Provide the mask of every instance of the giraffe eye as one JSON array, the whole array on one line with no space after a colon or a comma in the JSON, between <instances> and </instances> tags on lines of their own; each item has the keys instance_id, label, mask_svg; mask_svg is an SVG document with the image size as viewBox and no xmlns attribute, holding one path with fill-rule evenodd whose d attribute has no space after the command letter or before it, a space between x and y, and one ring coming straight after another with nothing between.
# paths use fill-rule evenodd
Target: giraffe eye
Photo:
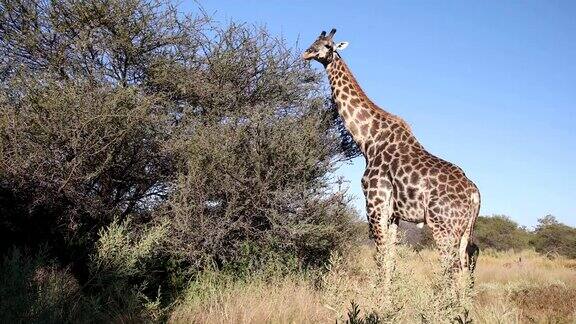
<instances>
[{"instance_id":1,"label":"giraffe eye","mask_svg":"<svg viewBox=\"0 0 576 324\"><path fill-rule=\"evenodd\" d=\"M328 44L327 45L326 43L325 48L329 48L328 49L332 47Z\"/></svg>"}]
</instances>

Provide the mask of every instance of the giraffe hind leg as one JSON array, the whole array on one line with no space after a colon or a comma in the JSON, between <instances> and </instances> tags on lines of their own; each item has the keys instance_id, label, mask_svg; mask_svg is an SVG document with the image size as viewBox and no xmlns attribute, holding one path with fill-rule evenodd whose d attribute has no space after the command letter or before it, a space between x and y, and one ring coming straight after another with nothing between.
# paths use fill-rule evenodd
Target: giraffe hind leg
<instances>
[{"instance_id":1,"label":"giraffe hind leg","mask_svg":"<svg viewBox=\"0 0 576 324\"><path fill-rule=\"evenodd\" d=\"M475 217L471 217L468 221L464 232L461 238L459 250L460 262L460 269L463 271L468 271L473 272L475 267L479 252L478 246L470 241L470 237L472 233L475 221Z\"/></svg>"},{"instance_id":2,"label":"giraffe hind leg","mask_svg":"<svg viewBox=\"0 0 576 324\"><path fill-rule=\"evenodd\" d=\"M454 237L450 231L446 229L441 227L437 224L431 224L432 232L434 240L436 243L442 265L445 271L448 272L453 273L455 270L460 269L460 264L461 262L459 252L459 241Z\"/></svg>"},{"instance_id":3,"label":"giraffe hind leg","mask_svg":"<svg viewBox=\"0 0 576 324\"><path fill-rule=\"evenodd\" d=\"M468 261L468 268L471 273L473 273L476 266L477 261L480 251L479 247L474 243L473 242L469 242L467 247Z\"/></svg>"}]
</instances>

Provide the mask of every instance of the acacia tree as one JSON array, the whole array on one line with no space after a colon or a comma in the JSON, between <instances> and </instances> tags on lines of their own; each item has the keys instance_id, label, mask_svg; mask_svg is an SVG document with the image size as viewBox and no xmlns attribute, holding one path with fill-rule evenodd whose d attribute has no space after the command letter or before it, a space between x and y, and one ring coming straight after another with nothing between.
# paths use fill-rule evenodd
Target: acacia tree
<instances>
[{"instance_id":1,"label":"acacia tree","mask_svg":"<svg viewBox=\"0 0 576 324\"><path fill-rule=\"evenodd\" d=\"M1 143L0 182L2 197L3 236L9 238L9 244L38 245L48 243L65 264L70 263L81 276L85 276L87 256L97 238L98 229L109 224L116 217L124 218L129 215L145 219L157 203L166 197L165 189L173 177L173 162L162 146L169 136L167 119L169 110L161 96L148 92L142 85L153 62L168 56L180 44L187 44L190 32L203 20L188 19L180 22L175 11L158 2L128 1L2 1L0 7L1 89L0 101Z\"/></svg>"},{"instance_id":2,"label":"acacia tree","mask_svg":"<svg viewBox=\"0 0 576 324\"><path fill-rule=\"evenodd\" d=\"M221 264L239 257L248 244L262 253L289 252L298 256L303 263L322 263L329 255L330 250L345 245L344 238L353 231L351 213L342 196L330 193L328 176L338 158L342 157L340 145L341 141L332 113L320 88L320 80L318 74L306 66L294 52L262 30L239 25L233 25L226 29L217 31L215 41L202 46L203 54L210 60L191 75L183 71L180 79L192 86L183 87L189 89L199 85L203 86L195 96L196 104L185 105L170 147L178 163L178 179L175 190L178 194L172 196L166 208L168 215L173 218L173 238L171 248L189 261L195 263L208 259ZM177 97L182 97L170 78L168 83L157 87L177 92Z\"/></svg>"},{"instance_id":3,"label":"acacia tree","mask_svg":"<svg viewBox=\"0 0 576 324\"><path fill-rule=\"evenodd\" d=\"M3 252L12 245L48 246L59 262L70 265L81 282L90 282L89 256L97 247L98 233L113 222L129 218L136 234L146 227L168 220L170 230L164 238L164 255L199 269L207 261L223 266L242 260L248 248L262 260L272 255L304 265L321 264L333 249L342 249L355 237L355 219L343 193L332 191L330 173L337 161L357 154L342 132L318 73L306 66L283 40L270 36L265 29L239 24L222 27L205 16L183 16L170 3L138 0L90 1L0 1L0 211Z\"/></svg>"}]
</instances>

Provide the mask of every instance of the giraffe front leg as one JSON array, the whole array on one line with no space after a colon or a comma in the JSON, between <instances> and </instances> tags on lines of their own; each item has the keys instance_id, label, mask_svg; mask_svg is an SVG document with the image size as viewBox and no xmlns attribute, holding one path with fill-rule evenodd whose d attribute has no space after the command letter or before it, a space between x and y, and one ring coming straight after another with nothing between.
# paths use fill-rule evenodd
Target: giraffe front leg
<instances>
[{"instance_id":1,"label":"giraffe front leg","mask_svg":"<svg viewBox=\"0 0 576 324\"><path fill-rule=\"evenodd\" d=\"M376 246L375 259L377 265L381 272L382 288L386 290L391 287L393 273L395 272L396 262L396 247L398 222L392 219L392 204L378 199L373 200L367 199L367 205L369 225Z\"/></svg>"},{"instance_id":2,"label":"giraffe front leg","mask_svg":"<svg viewBox=\"0 0 576 324\"><path fill-rule=\"evenodd\" d=\"M382 214L378 207L374 206L374 204L367 200L367 216L371 238L373 239L377 250L381 252L385 251L385 247L388 240L388 226L385 224L387 223L386 216Z\"/></svg>"},{"instance_id":3,"label":"giraffe front leg","mask_svg":"<svg viewBox=\"0 0 576 324\"><path fill-rule=\"evenodd\" d=\"M392 276L395 267L397 234L398 221L393 218L392 184L386 177L369 177L370 172L366 172L363 181L363 187L366 198L369 225L376 247L376 253L375 258L379 267L383 272L384 285L389 287L392 280Z\"/></svg>"},{"instance_id":4,"label":"giraffe front leg","mask_svg":"<svg viewBox=\"0 0 576 324\"><path fill-rule=\"evenodd\" d=\"M398 241L398 231L399 219L392 216L390 216L387 221L388 223L387 240L387 249L389 249L394 256L396 253L396 248Z\"/></svg>"},{"instance_id":5,"label":"giraffe front leg","mask_svg":"<svg viewBox=\"0 0 576 324\"><path fill-rule=\"evenodd\" d=\"M391 182L386 176L382 176L373 170L367 169L362 180L362 186L366 200L367 219L369 224L370 233L374 241L378 251L385 251L388 244L396 242L397 222L392 221L393 210L392 193L392 186Z\"/></svg>"}]
</instances>

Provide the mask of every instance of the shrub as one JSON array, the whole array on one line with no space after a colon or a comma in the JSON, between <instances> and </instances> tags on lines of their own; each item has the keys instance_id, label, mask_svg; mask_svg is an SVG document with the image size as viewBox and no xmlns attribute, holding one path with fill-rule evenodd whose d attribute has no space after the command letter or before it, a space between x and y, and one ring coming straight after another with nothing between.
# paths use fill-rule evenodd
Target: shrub
<instances>
[{"instance_id":1,"label":"shrub","mask_svg":"<svg viewBox=\"0 0 576 324\"><path fill-rule=\"evenodd\" d=\"M214 263L218 268L242 260L242 251L247 241L255 250L292 255L285 260L296 258L300 264L317 266L325 262L331 250L343 250L348 243L347 237L356 237L353 230L356 216L347 205L346 196L339 192L332 192L328 175L341 157L341 142L333 115L322 94L314 91L319 84L319 75L307 67L298 56L261 30L232 25L229 29L217 31L217 40L204 46L212 68L195 71L196 80L204 83L203 91L195 97L201 108L191 104L183 107L183 114L167 147L175 158L177 169L174 190L165 207L163 215L172 220L170 249L186 262L197 268Z\"/></svg>"},{"instance_id":2,"label":"shrub","mask_svg":"<svg viewBox=\"0 0 576 324\"><path fill-rule=\"evenodd\" d=\"M99 229L111 223L116 216L137 215L138 221L145 221L150 210L163 196L172 171L170 157L161 149L166 137L166 114L158 97L143 88L144 76L154 60L168 57L167 48L181 43L184 32L177 27L188 28L188 24L177 25L174 11L156 2L134 1L66 1L50 2L2 1L0 8L1 79L0 83L0 193L3 242L0 250L7 250L11 244L34 246L49 243L52 252L65 264L71 263L72 269L82 282L87 276L87 256L93 248Z\"/></svg>"},{"instance_id":3,"label":"shrub","mask_svg":"<svg viewBox=\"0 0 576 324\"><path fill-rule=\"evenodd\" d=\"M85 285L85 293L94 296L97 300L102 311L112 320L133 320L140 321L149 317L158 318L162 316L162 311L160 307L162 286L153 272L161 256L159 247L163 244L167 228L165 224L160 224L146 228L136 228L128 219L121 222L115 221L107 227L99 231L95 252L90 256L89 269L89 278ZM148 306L147 311L143 312L144 306Z\"/></svg>"},{"instance_id":4,"label":"shrub","mask_svg":"<svg viewBox=\"0 0 576 324\"><path fill-rule=\"evenodd\" d=\"M501 215L494 215L489 217L483 216L478 217L475 228L474 236L479 245L480 249L484 249L491 248L499 251L512 249L516 251L529 248L530 233L524 227L520 227L516 222L512 221L509 217Z\"/></svg>"},{"instance_id":5,"label":"shrub","mask_svg":"<svg viewBox=\"0 0 576 324\"><path fill-rule=\"evenodd\" d=\"M361 311L359 307L356 303L352 301L350 307L348 311L348 318L345 323L348 324L377 324L382 323L382 321L377 313L374 311L369 314L365 315L363 319L360 313Z\"/></svg>"},{"instance_id":6,"label":"shrub","mask_svg":"<svg viewBox=\"0 0 576 324\"><path fill-rule=\"evenodd\" d=\"M24 253L15 247L4 257L0 269L0 322L7 323L35 322L48 323L77 322L87 322L98 321L101 317L90 301L81 295L79 285L68 269L59 267L47 257L46 251L42 250L35 255Z\"/></svg>"},{"instance_id":7,"label":"shrub","mask_svg":"<svg viewBox=\"0 0 576 324\"><path fill-rule=\"evenodd\" d=\"M344 322L347 316L349 322L372 323L376 321L384 323L409 322L438 323L450 322L450 318L456 321L467 322L469 318L468 310L472 307L468 289L463 295L459 288L467 284L467 278L455 278L442 271L442 266L438 260L438 254L424 251L424 258L433 255L434 262L423 259L423 255L406 246L399 245L396 255L380 253L366 247L357 250L345 258L335 255L331 258L327 273L322 278L323 305L334 311L334 315ZM394 265L392 273L385 267L390 264ZM463 279L457 286L455 281ZM353 301L352 308L347 306ZM347 310L347 314L342 311Z\"/></svg>"},{"instance_id":8,"label":"shrub","mask_svg":"<svg viewBox=\"0 0 576 324\"><path fill-rule=\"evenodd\" d=\"M559 254L564 255L570 258L576 258L576 229L567 225L558 222L555 217L549 215L539 220L539 223L530 242L537 252L548 254Z\"/></svg>"}]
</instances>

